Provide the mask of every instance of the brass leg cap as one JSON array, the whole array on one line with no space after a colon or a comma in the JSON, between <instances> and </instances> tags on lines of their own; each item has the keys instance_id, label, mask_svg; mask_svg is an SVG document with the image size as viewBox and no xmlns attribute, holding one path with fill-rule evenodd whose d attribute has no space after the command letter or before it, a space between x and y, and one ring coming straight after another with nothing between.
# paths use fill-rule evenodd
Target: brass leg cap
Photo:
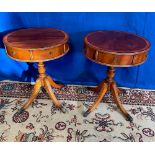
<instances>
[{"instance_id":1,"label":"brass leg cap","mask_svg":"<svg viewBox=\"0 0 155 155\"><path fill-rule=\"evenodd\" d=\"M19 114L23 113L24 109L22 108L21 108L16 112Z\"/></svg>"},{"instance_id":2,"label":"brass leg cap","mask_svg":"<svg viewBox=\"0 0 155 155\"><path fill-rule=\"evenodd\" d=\"M90 111L88 109L85 113L84 111L83 117L87 117L90 113Z\"/></svg>"},{"instance_id":3,"label":"brass leg cap","mask_svg":"<svg viewBox=\"0 0 155 155\"><path fill-rule=\"evenodd\" d=\"M126 120L131 122L132 124L133 120L133 119L129 114L126 118Z\"/></svg>"},{"instance_id":4,"label":"brass leg cap","mask_svg":"<svg viewBox=\"0 0 155 155\"><path fill-rule=\"evenodd\" d=\"M66 113L66 109L62 106L60 108L61 112Z\"/></svg>"}]
</instances>

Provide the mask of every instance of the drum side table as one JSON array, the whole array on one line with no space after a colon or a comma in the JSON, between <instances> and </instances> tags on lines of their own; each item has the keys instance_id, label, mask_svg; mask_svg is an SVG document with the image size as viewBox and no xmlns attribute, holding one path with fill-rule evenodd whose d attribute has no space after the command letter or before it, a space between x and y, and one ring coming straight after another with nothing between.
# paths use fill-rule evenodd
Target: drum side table
<instances>
[{"instance_id":1,"label":"drum side table","mask_svg":"<svg viewBox=\"0 0 155 155\"><path fill-rule=\"evenodd\" d=\"M85 118L90 112L97 108L105 94L108 90L111 92L114 98L115 102L120 110L126 118L126 120L130 121L132 123L133 119L128 113L122 105L122 104L119 98L119 94L124 92L123 91L123 90L118 88L114 79L115 71L114 67L127 67L139 65L143 63L146 59L148 51L150 47L150 43L145 39L139 36L130 33L117 31L98 31L90 33L84 38L85 53L86 57L94 62L108 66L107 74L107 78L100 83L97 88L89 88L94 91L99 92L99 95L93 105L89 106L88 110L84 113Z\"/></svg>"},{"instance_id":2,"label":"drum side table","mask_svg":"<svg viewBox=\"0 0 155 155\"><path fill-rule=\"evenodd\" d=\"M51 86L55 88L61 88L64 86L61 84L56 84L52 79L50 76L46 75L46 72L44 64L45 61L53 60L63 56L64 55L69 51L68 39L68 35L63 31L51 28L30 28L28 29L21 29L8 34L3 38L3 40L8 56L15 60L19 61L28 62L38 62L38 68L39 76L35 83L33 91L31 96L27 102L18 112L20 113L22 112L29 107L37 96L39 92L41 87L44 87L48 94L57 108L59 108L64 112L63 108L52 91L52 90Z\"/></svg>"}]
</instances>

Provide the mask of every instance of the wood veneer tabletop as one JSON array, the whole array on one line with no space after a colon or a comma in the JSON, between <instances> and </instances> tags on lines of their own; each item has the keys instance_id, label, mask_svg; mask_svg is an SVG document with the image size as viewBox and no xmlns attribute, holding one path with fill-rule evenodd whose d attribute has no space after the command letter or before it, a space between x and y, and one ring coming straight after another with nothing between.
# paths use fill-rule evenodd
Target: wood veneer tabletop
<instances>
[{"instance_id":1,"label":"wood veneer tabletop","mask_svg":"<svg viewBox=\"0 0 155 155\"><path fill-rule=\"evenodd\" d=\"M27 29L21 29L10 33L5 36L3 40L4 44L8 45L7 46L24 49L36 49L49 48L57 46L66 42L67 42L68 38L68 36L64 31L55 29L53 28L29 28Z\"/></svg>"},{"instance_id":2,"label":"wood veneer tabletop","mask_svg":"<svg viewBox=\"0 0 155 155\"><path fill-rule=\"evenodd\" d=\"M89 33L84 39L85 43L94 48L97 50L105 52L114 53L138 53L142 52L146 50L150 47L150 43L145 39L144 38L131 33L124 32L118 31L112 31L105 30L101 31L98 31Z\"/></svg>"}]
</instances>

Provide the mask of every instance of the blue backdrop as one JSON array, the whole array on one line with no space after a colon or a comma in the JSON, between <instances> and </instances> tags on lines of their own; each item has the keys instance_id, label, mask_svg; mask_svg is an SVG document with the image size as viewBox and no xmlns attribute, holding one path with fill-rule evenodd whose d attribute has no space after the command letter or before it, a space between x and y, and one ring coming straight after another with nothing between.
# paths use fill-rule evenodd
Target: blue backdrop
<instances>
[{"instance_id":1,"label":"blue backdrop","mask_svg":"<svg viewBox=\"0 0 155 155\"><path fill-rule=\"evenodd\" d=\"M54 80L68 84L96 85L100 82L105 78L106 72L106 67L92 62L86 59L82 52L83 50L83 39L85 35L89 32L97 30L105 29L110 30L121 30L131 32L143 36L148 39L151 43L151 48L148 55L147 61L143 65L135 67L125 68L117 68L116 72L117 72L115 79L117 80L119 86L123 86L127 87L138 88L155 89L155 23L155 13L0 13L0 80L32 81L36 78L37 72L36 64L33 65L22 62L18 62L10 59L6 54L2 41L3 36L7 33L11 31L19 28L38 27L52 27L64 30L69 34L70 38L70 52L62 58L52 61L46 63L47 69L47 73L51 75Z\"/></svg>"}]
</instances>

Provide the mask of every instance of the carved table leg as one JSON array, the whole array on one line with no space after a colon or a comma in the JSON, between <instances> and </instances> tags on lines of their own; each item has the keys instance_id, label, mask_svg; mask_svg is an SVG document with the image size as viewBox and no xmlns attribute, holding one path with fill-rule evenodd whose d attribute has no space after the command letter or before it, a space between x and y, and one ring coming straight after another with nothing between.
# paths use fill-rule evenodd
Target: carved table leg
<instances>
[{"instance_id":1,"label":"carved table leg","mask_svg":"<svg viewBox=\"0 0 155 155\"><path fill-rule=\"evenodd\" d=\"M47 78L45 78L44 81L44 87L51 99L57 108L61 108L59 109L63 110L61 111L65 113L65 110L57 99L53 92L52 91L51 85L50 84Z\"/></svg>"},{"instance_id":2,"label":"carved table leg","mask_svg":"<svg viewBox=\"0 0 155 155\"><path fill-rule=\"evenodd\" d=\"M20 109L19 109L18 113L21 113L31 105L34 100L37 96L41 87L41 83L40 79L38 79L35 84L34 87L34 89L33 89L31 97L29 98L26 104L24 104L24 106Z\"/></svg>"},{"instance_id":3,"label":"carved table leg","mask_svg":"<svg viewBox=\"0 0 155 155\"><path fill-rule=\"evenodd\" d=\"M56 98L53 92L52 93L52 89L48 80L46 79L44 79L44 87L50 97L53 101L56 107L59 108L61 107L61 105L57 99Z\"/></svg>"},{"instance_id":4,"label":"carved table leg","mask_svg":"<svg viewBox=\"0 0 155 155\"><path fill-rule=\"evenodd\" d=\"M132 122L133 120L133 119L128 113L122 105L122 104L119 98L118 93L118 89L115 83L112 83L111 86L111 91L114 98L115 102L120 110L126 118L128 122L129 121Z\"/></svg>"},{"instance_id":5,"label":"carved table leg","mask_svg":"<svg viewBox=\"0 0 155 155\"><path fill-rule=\"evenodd\" d=\"M99 92L102 88L105 82L104 80L96 87L88 87L88 89L95 92Z\"/></svg>"},{"instance_id":6,"label":"carved table leg","mask_svg":"<svg viewBox=\"0 0 155 155\"><path fill-rule=\"evenodd\" d=\"M99 105L101 101L108 89L108 85L105 83L104 83L102 88L100 92L98 97L97 98L97 99L93 105L89 107L87 111L82 115L85 117L87 117L90 112L91 112L95 109L96 109L98 105Z\"/></svg>"},{"instance_id":7,"label":"carved table leg","mask_svg":"<svg viewBox=\"0 0 155 155\"><path fill-rule=\"evenodd\" d=\"M52 80L50 76L48 76L46 77L52 87L60 89L63 87L65 86L62 84L57 84Z\"/></svg>"}]
</instances>

